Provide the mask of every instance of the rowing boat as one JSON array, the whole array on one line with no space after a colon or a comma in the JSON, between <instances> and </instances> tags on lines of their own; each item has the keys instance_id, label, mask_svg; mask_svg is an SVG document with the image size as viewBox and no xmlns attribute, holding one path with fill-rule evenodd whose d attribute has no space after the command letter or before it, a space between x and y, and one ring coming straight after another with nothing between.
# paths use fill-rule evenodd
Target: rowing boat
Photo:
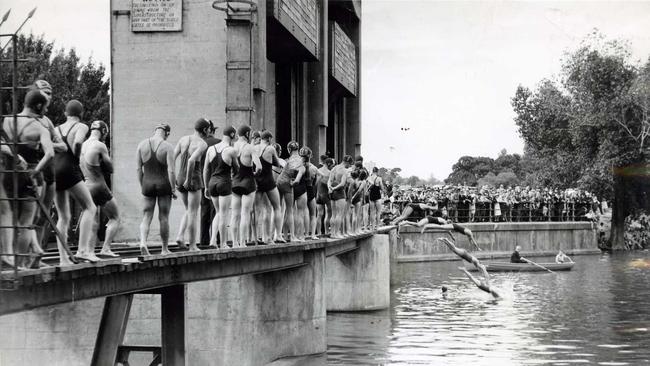
<instances>
[{"instance_id":1,"label":"rowing boat","mask_svg":"<svg viewBox=\"0 0 650 366\"><path fill-rule=\"evenodd\" d=\"M488 272L542 272L546 270L540 267L527 263L494 262L488 262L484 264ZM570 271L575 263L540 263L538 264L552 271ZM474 266L466 268L470 271L478 271Z\"/></svg>"}]
</instances>

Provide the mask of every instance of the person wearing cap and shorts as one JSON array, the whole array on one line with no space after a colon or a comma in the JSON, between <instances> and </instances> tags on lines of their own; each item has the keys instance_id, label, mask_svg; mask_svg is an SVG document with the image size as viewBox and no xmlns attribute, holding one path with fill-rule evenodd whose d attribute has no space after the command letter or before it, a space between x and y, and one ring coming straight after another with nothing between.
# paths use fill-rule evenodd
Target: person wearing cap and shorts
<instances>
[{"instance_id":1,"label":"person wearing cap and shorts","mask_svg":"<svg viewBox=\"0 0 650 366\"><path fill-rule=\"evenodd\" d=\"M208 148L206 154L203 170L203 177L206 184L204 196L210 199L215 209L216 214L212 222L212 228L209 246L212 248L218 248L217 241L217 234L219 235L220 243L220 247L224 248L227 242L228 233L227 228L230 221L230 210L232 195L232 172L238 170L236 151L234 150L233 145L236 135L235 127L227 126L223 131L223 136L221 142Z\"/></svg>"},{"instance_id":2,"label":"person wearing cap and shorts","mask_svg":"<svg viewBox=\"0 0 650 366\"><path fill-rule=\"evenodd\" d=\"M212 223L216 213L213 204L209 198L210 197L202 197L200 208L200 236L199 241L200 245L205 246L210 245L210 231ZM208 147L208 148L221 142L221 139L215 137L214 135L217 128L212 121L208 119L210 125L210 129L207 135L204 139ZM205 166L205 159L208 151L206 148L206 153L201 157L200 167ZM204 179L204 184L207 189L207 181Z\"/></svg>"},{"instance_id":3,"label":"person wearing cap and shorts","mask_svg":"<svg viewBox=\"0 0 650 366\"><path fill-rule=\"evenodd\" d=\"M262 131L260 138L260 142L257 146L257 152L260 158L261 168L260 174L254 177L257 185L256 202L256 211L258 219L262 222L262 240L267 243L271 243L275 241L284 242L281 236L277 235L282 232L282 213L280 196L273 173L273 167L282 167L275 148L271 143L273 136L271 132L267 131Z\"/></svg>"},{"instance_id":4,"label":"person wearing cap and shorts","mask_svg":"<svg viewBox=\"0 0 650 366\"><path fill-rule=\"evenodd\" d=\"M116 234L120 224L118 207L115 199L106 182L104 175L109 175L113 173L113 165L106 146L103 142L108 134L108 125L104 122L99 120L93 122L90 127L90 137L82 144L80 158L80 166L85 178L85 183L96 206L101 208L108 219L104 242L101 250L98 256L115 257L120 257L111 251L111 246L114 235ZM93 232L97 232L98 221L95 221L95 228Z\"/></svg>"},{"instance_id":5,"label":"person wearing cap and shorts","mask_svg":"<svg viewBox=\"0 0 650 366\"><path fill-rule=\"evenodd\" d=\"M343 158L342 162L334 167L331 172L328 181L328 188L332 202L333 210L333 215L331 223L331 237L337 239L344 238L343 234L347 202L345 190L348 179L348 170L353 163L352 157L347 155Z\"/></svg>"},{"instance_id":6,"label":"person wearing cap and shorts","mask_svg":"<svg viewBox=\"0 0 650 366\"><path fill-rule=\"evenodd\" d=\"M238 139L234 146L236 153L239 169L235 174L232 181L232 191L233 193L231 211L230 231L234 246L241 246L251 242L251 213L253 208L257 186L253 176L261 171L261 162L254 146L250 143L251 129L248 125L243 125L238 128Z\"/></svg>"},{"instance_id":7,"label":"person wearing cap and shorts","mask_svg":"<svg viewBox=\"0 0 650 366\"><path fill-rule=\"evenodd\" d=\"M185 247L184 237L187 231L190 251L198 251L196 240L196 225L198 221L198 208L199 208L204 186L202 175L201 157L205 154L208 146L204 139L208 134L211 127L209 122L204 118L199 118L194 124L194 133L180 138L174 149L174 163L178 162L179 169L176 173L176 189L180 192L182 201L185 208L185 212L181 220L176 242L181 247Z\"/></svg>"},{"instance_id":8,"label":"person wearing cap and shorts","mask_svg":"<svg viewBox=\"0 0 650 366\"><path fill-rule=\"evenodd\" d=\"M140 226L140 247L142 255L150 255L146 244L154 211L157 203L162 249L161 254L171 254L168 249L169 233L169 215L172 198L176 199L175 190L173 147L167 140L171 130L170 125L162 123L155 127L153 136L140 142L137 148L136 155L137 177L140 184L144 201L143 210L143 219Z\"/></svg>"},{"instance_id":9,"label":"person wearing cap and shorts","mask_svg":"<svg viewBox=\"0 0 650 366\"><path fill-rule=\"evenodd\" d=\"M79 164L79 156L81 148L88 132L88 126L81 121L83 113L83 106L78 100L70 100L66 105L65 112L67 119L63 124L59 125L57 129L67 147L67 151L55 154L54 163L55 182L56 186L55 203L58 215L57 228L62 238L57 237L58 245L62 247L61 238L66 242L71 219L70 196L81 206L82 212L79 221L79 248L75 258L86 261L95 262L101 259L94 254L93 232L96 210L96 206L87 187L84 183L84 177Z\"/></svg>"}]
</instances>

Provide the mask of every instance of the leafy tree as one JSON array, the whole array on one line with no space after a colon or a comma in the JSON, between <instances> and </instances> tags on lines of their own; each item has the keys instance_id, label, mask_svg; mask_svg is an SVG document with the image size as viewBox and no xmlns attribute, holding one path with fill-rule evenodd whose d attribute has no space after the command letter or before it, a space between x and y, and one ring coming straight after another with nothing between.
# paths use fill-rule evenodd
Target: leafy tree
<instances>
[{"instance_id":1,"label":"leafy tree","mask_svg":"<svg viewBox=\"0 0 650 366\"><path fill-rule=\"evenodd\" d=\"M64 114L65 104L71 99L77 99L84 105L85 109L83 120L89 122L99 119L110 124L109 89L110 82L105 76L105 67L101 64L97 65L91 58L83 65L74 49L67 50L61 48L56 52L54 43L46 40L43 35L37 36L30 34L29 36L19 35L16 48L19 59L26 59L30 61L20 63L18 69L18 81L20 86L28 86L38 79L46 79L53 87L53 97L46 115L56 124L64 122L65 118ZM4 63L0 69L0 84L4 87L10 87L12 81L10 64ZM0 94L2 98L1 111L6 114L11 112L11 91L3 90ZM2 59L11 59L14 50L10 44L3 52ZM21 91L19 98L19 110L22 109L22 101L25 92Z\"/></svg>"},{"instance_id":2,"label":"leafy tree","mask_svg":"<svg viewBox=\"0 0 650 366\"><path fill-rule=\"evenodd\" d=\"M602 198L613 199L611 239L614 248L624 248L623 234L625 217L638 208L650 208L647 192L650 187L647 164L649 152L647 138L650 133L650 60L644 65L638 66L630 60L630 54L626 45L618 41L606 41L599 33L594 33L575 51L569 54L564 63L561 80L554 82L544 79L534 92L524 87L518 88L512 100L513 108L516 114L515 121L526 144L527 163L531 163L536 172L530 172L536 181L561 187L576 186L594 191Z\"/></svg>"},{"instance_id":3,"label":"leafy tree","mask_svg":"<svg viewBox=\"0 0 650 366\"><path fill-rule=\"evenodd\" d=\"M498 187L502 185L506 187L510 186L513 187L520 184L520 180L515 173L508 171L502 172L497 175L491 172L482 178L478 180L478 186L483 186Z\"/></svg>"}]
</instances>

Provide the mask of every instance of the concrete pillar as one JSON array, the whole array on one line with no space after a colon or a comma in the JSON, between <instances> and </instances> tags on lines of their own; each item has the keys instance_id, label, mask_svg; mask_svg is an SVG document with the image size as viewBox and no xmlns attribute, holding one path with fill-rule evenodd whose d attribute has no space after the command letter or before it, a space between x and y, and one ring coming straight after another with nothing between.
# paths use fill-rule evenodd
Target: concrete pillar
<instances>
[{"instance_id":1,"label":"concrete pillar","mask_svg":"<svg viewBox=\"0 0 650 366\"><path fill-rule=\"evenodd\" d=\"M326 310L324 305L323 280L325 260L324 250L305 252L305 266L280 271L188 284L187 325L192 331L186 335L187 365L263 365L281 358L322 353L326 351Z\"/></svg>"},{"instance_id":2,"label":"concrete pillar","mask_svg":"<svg viewBox=\"0 0 650 366\"><path fill-rule=\"evenodd\" d=\"M328 66L329 55L328 40L328 7L325 0L318 0L320 19L320 29L319 60L307 63L308 81L308 102L306 127L308 128L307 135L307 144L311 147L315 158L313 163L317 164L318 158L327 151L326 140L326 136L328 121L328 79L329 75Z\"/></svg>"},{"instance_id":3,"label":"concrete pillar","mask_svg":"<svg viewBox=\"0 0 650 366\"><path fill-rule=\"evenodd\" d=\"M354 311L375 310L388 308L390 304L390 250L388 234L376 234L371 237L360 240L359 249L336 256L328 257L326 263L326 298L328 311Z\"/></svg>"}]
</instances>

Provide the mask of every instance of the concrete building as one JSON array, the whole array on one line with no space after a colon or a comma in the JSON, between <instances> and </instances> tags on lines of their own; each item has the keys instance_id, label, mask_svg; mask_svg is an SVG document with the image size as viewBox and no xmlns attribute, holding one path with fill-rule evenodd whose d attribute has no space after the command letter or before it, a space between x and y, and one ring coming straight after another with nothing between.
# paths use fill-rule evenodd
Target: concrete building
<instances>
[{"instance_id":1,"label":"concrete building","mask_svg":"<svg viewBox=\"0 0 650 366\"><path fill-rule=\"evenodd\" d=\"M220 128L218 135L225 125L249 124L255 129L271 130L280 144L295 140L312 148L316 156L327 153L339 160L344 154L359 155L361 141L360 118L360 40L361 2L357 0L276 0L263 1L187 0L111 0L112 153L115 161L114 193L121 206L124 226L119 235L122 240L136 239L141 213L141 195L135 172L135 152L138 142L151 136L155 125L164 121L172 126L171 143L175 144L181 136L192 133L193 122L200 117L212 119ZM182 211L182 205L175 202L170 219L173 236ZM157 236L157 227L152 226L151 239Z\"/></svg>"}]
</instances>

